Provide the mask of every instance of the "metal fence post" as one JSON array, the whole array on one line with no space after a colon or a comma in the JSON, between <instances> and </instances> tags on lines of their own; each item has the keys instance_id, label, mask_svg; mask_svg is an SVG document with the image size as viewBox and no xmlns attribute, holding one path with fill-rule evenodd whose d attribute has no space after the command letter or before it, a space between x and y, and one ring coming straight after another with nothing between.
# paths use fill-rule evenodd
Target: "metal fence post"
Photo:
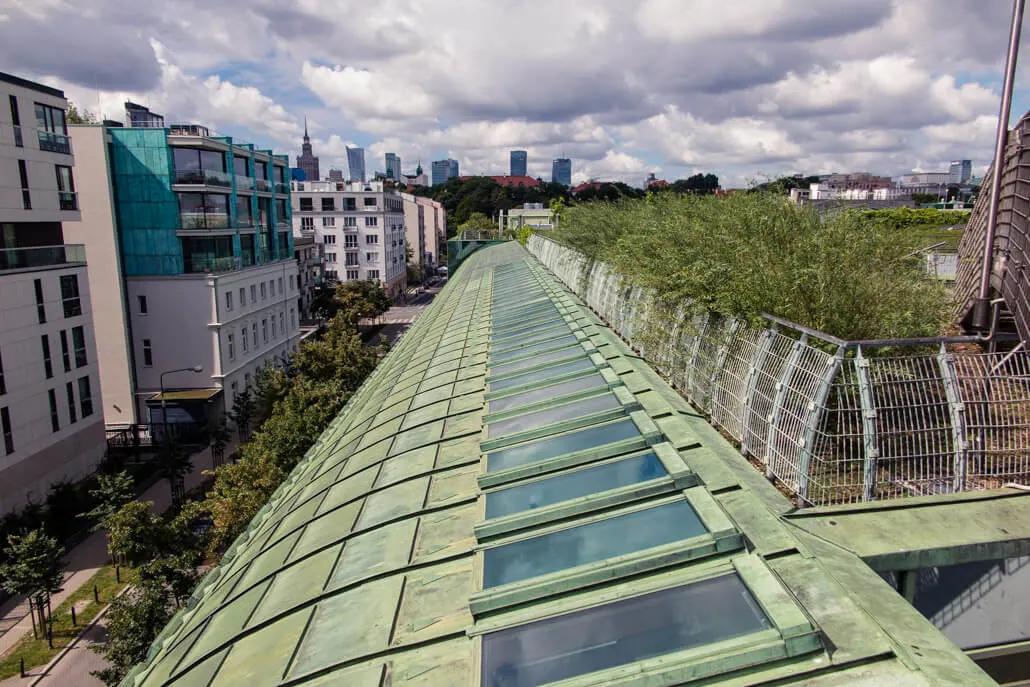
<instances>
[{"instance_id":1,"label":"metal fence post","mask_svg":"<svg viewBox=\"0 0 1030 687\"><path fill-rule=\"evenodd\" d=\"M709 387L710 393L707 404L701 405L702 409L711 414L714 412L714 400L716 392L716 386L723 373L724 369L731 345L741 328L741 324L740 320L733 318L730 322L729 326L726 330L722 343L719 347L716 354L713 366L713 370L709 380Z\"/></svg>"},{"instance_id":2,"label":"metal fence post","mask_svg":"<svg viewBox=\"0 0 1030 687\"><path fill-rule=\"evenodd\" d=\"M795 342L784 364L775 386L776 391L770 414L768 418L769 422L766 438L766 453L765 458L766 476L769 480L776 476L774 469L775 450L774 446L776 431L779 425L791 379L801 357L803 351L808 341L808 335L803 333L799 340ZM780 479L785 479L781 474ZM795 484L797 479L795 474Z\"/></svg>"},{"instance_id":3,"label":"metal fence post","mask_svg":"<svg viewBox=\"0 0 1030 687\"><path fill-rule=\"evenodd\" d=\"M949 406L952 428L954 450L953 467L953 490L957 492L966 490L968 444L965 417L965 406L961 396L961 392L954 363L953 355L948 352L942 343L937 357L945 393Z\"/></svg>"},{"instance_id":4,"label":"metal fence post","mask_svg":"<svg viewBox=\"0 0 1030 687\"><path fill-rule=\"evenodd\" d=\"M750 411L756 389L759 370L763 368L768 355L776 332L769 328L762 331L762 335L757 345L754 357L747 374L747 381L744 402L741 411L741 453L746 457L750 451L748 444L747 415Z\"/></svg>"},{"instance_id":5,"label":"metal fence post","mask_svg":"<svg viewBox=\"0 0 1030 687\"><path fill-rule=\"evenodd\" d=\"M864 460L863 491L862 501L873 501L877 473L879 454L877 442L877 415L871 379L869 372L869 362L864 356L860 345L856 353L855 366L858 382L863 434Z\"/></svg>"},{"instance_id":6,"label":"metal fence post","mask_svg":"<svg viewBox=\"0 0 1030 687\"><path fill-rule=\"evenodd\" d=\"M703 338L708 331L711 318L709 314L705 313L701 318L700 324L696 329L687 371L684 391L688 396L698 407L702 407L702 399L694 399L694 379Z\"/></svg>"},{"instance_id":7,"label":"metal fence post","mask_svg":"<svg viewBox=\"0 0 1030 687\"><path fill-rule=\"evenodd\" d=\"M797 492L800 498L805 501L809 502L809 485L815 437L824 414L833 382L840 370L844 359L846 349L841 345L834 356L827 359L827 368L820 378L814 395L808 404L804 435L800 442L799 471Z\"/></svg>"}]
</instances>

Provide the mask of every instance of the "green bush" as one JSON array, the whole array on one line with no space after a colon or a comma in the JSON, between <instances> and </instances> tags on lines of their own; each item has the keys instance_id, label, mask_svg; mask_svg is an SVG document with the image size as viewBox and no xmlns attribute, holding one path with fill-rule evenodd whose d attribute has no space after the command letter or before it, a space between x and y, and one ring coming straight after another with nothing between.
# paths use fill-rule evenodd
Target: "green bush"
<instances>
[{"instance_id":1,"label":"green bush","mask_svg":"<svg viewBox=\"0 0 1030 687\"><path fill-rule=\"evenodd\" d=\"M566 209L554 238L583 252L588 258L605 262L635 283L656 289L665 303L690 303L693 308L757 320L763 311L845 338L856 339L937 335L948 318L949 304L945 288L927 279L923 262L909 255L916 246L911 237L859 213L849 212L821 216L811 209L797 207L782 197L763 193L712 197L655 195L649 199L577 205Z\"/></svg>"}]
</instances>

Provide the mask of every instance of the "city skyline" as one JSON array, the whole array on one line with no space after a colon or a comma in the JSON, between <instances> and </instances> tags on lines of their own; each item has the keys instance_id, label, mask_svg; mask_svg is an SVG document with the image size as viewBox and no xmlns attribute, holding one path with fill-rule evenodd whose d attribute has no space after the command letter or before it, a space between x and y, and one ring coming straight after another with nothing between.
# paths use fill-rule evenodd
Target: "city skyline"
<instances>
[{"instance_id":1,"label":"city skyline","mask_svg":"<svg viewBox=\"0 0 1030 687\"><path fill-rule=\"evenodd\" d=\"M895 175L918 169L937 170L959 157L978 161L972 175L981 176L991 150L1008 14L1004 3L972 8L961 2L847 2L830 7L804 2L785 14L776 3L745 4L732 12L700 9L704 22L681 16L667 0L650 0L633 9L610 3L546 7L527 2L502 18L489 3L470 13L447 1L428 7L366 8L357 17L341 11L317 16L301 9L272 12L262 7L209 7L198 13L178 0L139 12L128 28L110 0L91 0L61 12L60 19L81 24L84 44L37 49L56 9L9 10L0 49L7 70L63 89L78 106L105 116L119 115L125 99L145 105L175 121L196 121L224 134L295 152L306 114L311 139L324 167L344 168L347 147L363 147L374 160L392 151L405 160L455 158L465 170L503 172L511 149L528 150L530 175L547 177L550 161L564 154L574 161L574 183L593 177L639 181L651 172L668 179L710 170L731 186L745 186L752 179L800 171L866 170ZM445 65L430 47L439 39L463 35L470 25L500 21L532 29L527 36L456 41L458 53ZM558 53L516 65L503 58L513 40L532 57L535 46L554 45ZM671 66L703 56L713 68L685 76ZM396 44L369 44L370 26L384 26L398 36ZM1030 104L1030 95L1019 79L1012 109L1018 117ZM311 41L309 31L292 31L291 26L315 27L326 40ZM180 16L190 16L196 31L176 22Z\"/></svg>"}]
</instances>

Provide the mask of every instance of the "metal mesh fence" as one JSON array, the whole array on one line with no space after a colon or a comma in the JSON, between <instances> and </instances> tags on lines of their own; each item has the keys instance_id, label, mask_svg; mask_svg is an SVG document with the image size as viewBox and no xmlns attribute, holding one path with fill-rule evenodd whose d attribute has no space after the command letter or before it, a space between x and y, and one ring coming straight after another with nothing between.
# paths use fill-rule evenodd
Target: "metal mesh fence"
<instances>
[{"instance_id":1,"label":"metal mesh fence","mask_svg":"<svg viewBox=\"0 0 1030 687\"><path fill-rule=\"evenodd\" d=\"M691 314L688 308L660 303L653 292L628 283L604 264L590 263L575 251L535 235L530 239L529 250L675 386L681 393L740 445L741 451L794 493L799 503L821 505L985 489L1030 480L1030 352L984 353L923 345L908 355L868 357L861 346L846 342L810 341L807 332L774 323L761 329L732 318Z\"/></svg>"}]
</instances>

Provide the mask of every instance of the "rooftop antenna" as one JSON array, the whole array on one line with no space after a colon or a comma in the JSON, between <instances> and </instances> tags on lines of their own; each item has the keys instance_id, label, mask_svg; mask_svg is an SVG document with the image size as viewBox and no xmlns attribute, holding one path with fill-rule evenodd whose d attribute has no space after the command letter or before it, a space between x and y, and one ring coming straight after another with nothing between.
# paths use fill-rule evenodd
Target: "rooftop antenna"
<instances>
[{"instance_id":1,"label":"rooftop antenna","mask_svg":"<svg viewBox=\"0 0 1030 687\"><path fill-rule=\"evenodd\" d=\"M997 223L1001 178L1001 170L1009 125L1009 118L1025 0L1014 0L1008 52L1006 62L1003 91L997 127L990 200L989 204L979 294L973 310L972 323L974 327L983 330L988 329L990 324L990 279L993 268L993 252Z\"/></svg>"}]
</instances>

